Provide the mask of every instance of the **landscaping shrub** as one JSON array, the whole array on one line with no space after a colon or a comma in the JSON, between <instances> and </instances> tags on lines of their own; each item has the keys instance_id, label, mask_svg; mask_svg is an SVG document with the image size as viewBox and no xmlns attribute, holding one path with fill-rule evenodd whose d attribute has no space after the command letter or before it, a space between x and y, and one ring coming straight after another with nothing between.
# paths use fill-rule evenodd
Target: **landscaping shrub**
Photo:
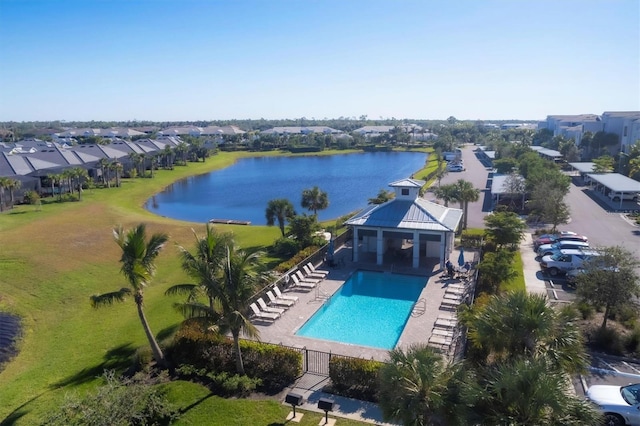
<instances>
[{"instance_id":1,"label":"landscaping shrub","mask_svg":"<svg viewBox=\"0 0 640 426\"><path fill-rule=\"evenodd\" d=\"M595 313L595 308L591 305L585 302L577 302L575 305L576 310L581 314L582 319L590 319L594 317Z\"/></svg>"},{"instance_id":2,"label":"landscaping shrub","mask_svg":"<svg viewBox=\"0 0 640 426\"><path fill-rule=\"evenodd\" d=\"M263 381L258 378L251 378L245 375L231 374L227 372L216 373L210 371L205 368L197 368L189 364L185 364L176 369L176 373L185 378L205 384L212 392L220 396L229 397L233 396L240 397L245 397L250 395Z\"/></svg>"},{"instance_id":3,"label":"landscaping shrub","mask_svg":"<svg viewBox=\"0 0 640 426\"><path fill-rule=\"evenodd\" d=\"M213 385L222 389L235 389L227 382L237 380L230 377L224 376L215 382L208 374L235 373L235 357L232 340L225 337L209 332L199 324L192 322L184 324L177 333L172 346L168 352L174 364L179 365L178 372L185 371L182 366L187 365L198 371L204 370L207 374L199 373L194 375L202 378L207 376ZM252 379L260 379L255 384L261 390L267 392L276 392L293 382L301 373L302 356L298 351L282 346L244 340L240 343L246 375ZM241 381L237 383L241 390L250 385Z\"/></svg>"},{"instance_id":4,"label":"landscaping shrub","mask_svg":"<svg viewBox=\"0 0 640 426\"><path fill-rule=\"evenodd\" d=\"M306 259L314 253L319 250L319 246L310 246L298 252L297 254L287 261L283 262L276 266L275 271L283 273L291 269Z\"/></svg>"},{"instance_id":5,"label":"landscaping shrub","mask_svg":"<svg viewBox=\"0 0 640 426\"><path fill-rule=\"evenodd\" d=\"M610 328L603 329L599 326L591 335L589 341L594 348L613 355L622 355L624 352L624 346L622 338L617 330Z\"/></svg>"},{"instance_id":6,"label":"landscaping shrub","mask_svg":"<svg viewBox=\"0 0 640 426\"><path fill-rule=\"evenodd\" d=\"M178 418L178 410L169 403L162 389L158 384L163 381L163 377L152 378L145 374L139 374L131 378L117 378L112 370L104 374L106 384L84 397L73 395L67 396L62 406L46 417L43 424L55 426L82 425L110 426L115 425L167 425Z\"/></svg>"},{"instance_id":7,"label":"landscaping shrub","mask_svg":"<svg viewBox=\"0 0 640 426\"><path fill-rule=\"evenodd\" d=\"M335 393L344 396L374 402L378 402L379 383L379 372L384 363L378 361L353 358L332 357L329 364L329 370L332 386L331 390Z\"/></svg>"},{"instance_id":8,"label":"landscaping shrub","mask_svg":"<svg viewBox=\"0 0 640 426\"><path fill-rule=\"evenodd\" d=\"M275 242L273 246L273 250L274 254L280 257L285 258L289 258L293 256L298 252L299 248L299 243L295 240L290 238L282 237Z\"/></svg>"},{"instance_id":9,"label":"landscaping shrub","mask_svg":"<svg viewBox=\"0 0 640 426\"><path fill-rule=\"evenodd\" d=\"M483 242L484 236L484 230L480 229L481 230L464 230L461 235L460 239L462 247L477 247L477 248L481 247Z\"/></svg>"},{"instance_id":10,"label":"landscaping shrub","mask_svg":"<svg viewBox=\"0 0 640 426\"><path fill-rule=\"evenodd\" d=\"M624 346L628 353L632 355L640 355L640 326L636 326L633 330L625 339Z\"/></svg>"},{"instance_id":11,"label":"landscaping shrub","mask_svg":"<svg viewBox=\"0 0 640 426\"><path fill-rule=\"evenodd\" d=\"M613 313L615 320L623 325L628 329L632 329L636 326L637 322L638 314L638 309L631 305L627 305L618 307Z\"/></svg>"}]
</instances>

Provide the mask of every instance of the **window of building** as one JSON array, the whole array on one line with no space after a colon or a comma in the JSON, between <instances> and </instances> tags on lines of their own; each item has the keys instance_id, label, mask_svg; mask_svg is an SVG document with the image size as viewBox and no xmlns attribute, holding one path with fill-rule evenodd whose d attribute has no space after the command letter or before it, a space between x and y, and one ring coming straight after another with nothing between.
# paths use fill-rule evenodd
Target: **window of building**
<instances>
[{"instance_id":1,"label":"window of building","mask_svg":"<svg viewBox=\"0 0 640 426\"><path fill-rule=\"evenodd\" d=\"M401 191L401 194L405 196L408 195L409 195L409 189L405 188L404 187Z\"/></svg>"}]
</instances>

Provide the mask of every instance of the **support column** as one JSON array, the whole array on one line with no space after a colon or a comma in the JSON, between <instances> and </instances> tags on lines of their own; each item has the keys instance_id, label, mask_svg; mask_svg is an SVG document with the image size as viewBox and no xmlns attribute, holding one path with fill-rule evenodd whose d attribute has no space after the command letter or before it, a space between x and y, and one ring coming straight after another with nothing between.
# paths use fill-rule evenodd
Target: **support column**
<instances>
[{"instance_id":1,"label":"support column","mask_svg":"<svg viewBox=\"0 0 640 426\"><path fill-rule=\"evenodd\" d=\"M378 265L382 265L383 263L384 246L383 243L383 232L380 228L377 231L377 238L376 243L377 241L376 254L376 264Z\"/></svg>"},{"instance_id":2,"label":"support column","mask_svg":"<svg viewBox=\"0 0 640 426\"><path fill-rule=\"evenodd\" d=\"M358 227L354 227L353 232L353 241L352 245L353 255L353 260L354 262L358 262L359 254L359 246Z\"/></svg>"},{"instance_id":3,"label":"support column","mask_svg":"<svg viewBox=\"0 0 640 426\"><path fill-rule=\"evenodd\" d=\"M442 235L441 233L440 250L440 269L444 269L445 263L446 249L449 233L443 233Z\"/></svg>"},{"instance_id":4,"label":"support column","mask_svg":"<svg viewBox=\"0 0 640 426\"><path fill-rule=\"evenodd\" d=\"M413 235L413 268L419 268L420 264L420 235L417 230L414 230Z\"/></svg>"}]
</instances>

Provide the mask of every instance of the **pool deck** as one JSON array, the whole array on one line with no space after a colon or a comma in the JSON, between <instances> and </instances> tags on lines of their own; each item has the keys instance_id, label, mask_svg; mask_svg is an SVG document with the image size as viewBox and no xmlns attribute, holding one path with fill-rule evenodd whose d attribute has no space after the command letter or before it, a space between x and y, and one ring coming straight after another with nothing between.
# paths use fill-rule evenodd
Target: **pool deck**
<instances>
[{"instance_id":1,"label":"pool deck","mask_svg":"<svg viewBox=\"0 0 640 426\"><path fill-rule=\"evenodd\" d=\"M465 283L465 279L450 279L440 278L443 272L437 264L421 264L419 268L411 268L407 261L400 259L385 259L385 267L377 266L373 258L364 257L363 262L351 262L351 247L344 246L337 249L335 257L339 262L340 268L330 268L323 264L317 268L329 271L327 277L318 284L315 289L308 290L293 288L287 289L286 294L298 296L299 300L276 320L272 322L253 321L260 333L260 340L265 342L332 353L336 354L384 361L388 360L389 350L315 339L294 335L297 331L350 276L355 271L359 269L398 273L424 276L427 284L423 289L396 346L405 350L414 343L428 343L443 350L450 355L455 343L455 307L465 298L473 283ZM453 252L450 259L457 259L459 253ZM473 253L464 253L471 261Z\"/></svg>"}]
</instances>

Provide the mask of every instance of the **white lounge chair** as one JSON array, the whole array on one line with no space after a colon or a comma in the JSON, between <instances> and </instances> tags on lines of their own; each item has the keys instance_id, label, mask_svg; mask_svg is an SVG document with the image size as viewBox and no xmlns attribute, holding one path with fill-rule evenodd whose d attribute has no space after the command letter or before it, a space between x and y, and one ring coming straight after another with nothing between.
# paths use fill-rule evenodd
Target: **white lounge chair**
<instances>
[{"instance_id":1,"label":"white lounge chair","mask_svg":"<svg viewBox=\"0 0 640 426\"><path fill-rule=\"evenodd\" d=\"M291 277L294 283L294 287L298 287L308 289L312 289L316 287L316 284L314 283L303 281L300 280L297 275L293 274L292 273Z\"/></svg>"},{"instance_id":2,"label":"white lounge chair","mask_svg":"<svg viewBox=\"0 0 640 426\"><path fill-rule=\"evenodd\" d=\"M306 264L303 268L305 278L310 279L321 279L321 280L325 278L325 275L315 273L311 271L307 265Z\"/></svg>"},{"instance_id":3,"label":"white lounge chair","mask_svg":"<svg viewBox=\"0 0 640 426\"><path fill-rule=\"evenodd\" d=\"M325 276L329 274L329 271L320 269L316 269L316 268L312 262L308 262L307 265L311 272L319 274L324 274Z\"/></svg>"},{"instance_id":4,"label":"white lounge chair","mask_svg":"<svg viewBox=\"0 0 640 426\"><path fill-rule=\"evenodd\" d=\"M265 312L260 311L256 304L252 303L250 307L253 312L254 316L259 319L274 321L280 317L280 314Z\"/></svg>"},{"instance_id":5,"label":"white lounge chair","mask_svg":"<svg viewBox=\"0 0 640 426\"><path fill-rule=\"evenodd\" d=\"M323 280L321 279L309 277L305 277L302 271L298 270L295 274L298 278L300 282L306 282L315 284L319 283Z\"/></svg>"},{"instance_id":6,"label":"white lounge chair","mask_svg":"<svg viewBox=\"0 0 640 426\"><path fill-rule=\"evenodd\" d=\"M298 296L289 295L285 294L282 293L277 285L273 287L273 290L277 298L281 299L290 300L296 302L299 300Z\"/></svg>"},{"instance_id":7,"label":"white lounge chair","mask_svg":"<svg viewBox=\"0 0 640 426\"><path fill-rule=\"evenodd\" d=\"M280 315L286 311L286 309L282 308L275 307L271 307L266 304L262 298L257 299L257 301L260 308L263 312L272 313L276 313Z\"/></svg>"},{"instance_id":8,"label":"white lounge chair","mask_svg":"<svg viewBox=\"0 0 640 426\"><path fill-rule=\"evenodd\" d=\"M267 296L269 299L271 304L276 306L289 307L296 303L295 302L291 300L277 298L271 291L267 291Z\"/></svg>"}]
</instances>

